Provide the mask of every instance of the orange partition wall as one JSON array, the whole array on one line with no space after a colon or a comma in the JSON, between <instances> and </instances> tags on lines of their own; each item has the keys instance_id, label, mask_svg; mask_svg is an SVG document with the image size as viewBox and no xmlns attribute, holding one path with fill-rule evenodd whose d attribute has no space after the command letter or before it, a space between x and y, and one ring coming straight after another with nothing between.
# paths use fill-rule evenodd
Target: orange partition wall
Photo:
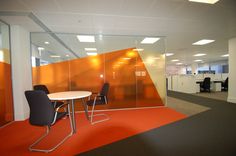
<instances>
[{"instance_id":1,"label":"orange partition wall","mask_svg":"<svg viewBox=\"0 0 236 156\"><path fill-rule=\"evenodd\" d=\"M71 90L86 90L94 92L99 92L101 87L104 82L110 82L110 88L108 98L108 105L96 107L99 109L122 108L144 107L153 106L158 106L163 105L163 103L154 84L151 79L148 72L142 62L142 60L138 53L138 52L133 51L133 47L129 49L125 49L88 57L76 59L64 62L51 64L46 66L36 67L33 68L33 84L46 84L51 92ZM76 104L76 110L82 109L81 104ZM57 77L52 76L57 74ZM77 103L81 102L78 99Z\"/></svg>"},{"instance_id":2,"label":"orange partition wall","mask_svg":"<svg viewBox=\"0 0 236 156\"><path fill-rule=\"evenodd\" d=\"M13 102L12 91L11 74L11 68L10 64L2 62L0 62L0 126L1 126L11 121L13 121Z\"/></svg>"},{"instance_id":3,"label":"orange partition wall","mask_svg":"<svg viewBox=\"0 0 236 156\"><path fill-rule=\"evenodd\" d=\"M129 108L136 107L136 86L135 67L137 54L132 51L133 48L129 49L121 50L113 52L107 53L106 52L105 59L105 66L106 70L105 71L105 75L106 81L110 83L111 88L110 86L109 99L109 108Z\"/></svg>"},{"instance_id":4,"label":"orange partition wall","mask_svg":"<svg viewBox=\"0 0 236 156\"><path fill-rule=\"evenodd\" d=\"M48 88L50 92L53 92L66 91L70 89L69 86L69 63L68 61L64 61L66 62L55 63L47 65L35 67L32 68L33 81L33 85L40 84L45 84Z\"/></svg>"}]
</instances>

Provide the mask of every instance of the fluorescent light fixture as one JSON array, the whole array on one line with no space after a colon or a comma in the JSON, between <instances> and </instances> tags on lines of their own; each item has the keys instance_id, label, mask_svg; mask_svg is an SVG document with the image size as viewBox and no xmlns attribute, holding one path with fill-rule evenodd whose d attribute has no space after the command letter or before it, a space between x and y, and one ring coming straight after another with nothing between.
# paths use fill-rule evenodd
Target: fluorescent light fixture
<instances>
[{"instance_id":1,"label":"fluorescent light fixture","mask_svg":"<svg viewBox=\"0 0 236 156\"><path fill-rule=\"evenodd\" d=\"M94 36L84 35L77 35L78 40L81 42L95 42L95 37Z\"/></svg>"},{"instance_id":2,"label":"fluorescent light fixture","mask_svg":"<svg viewBox=\"0 0 236 156\"><path fill-rule=\"evenodd\" d=\"M174 59L170 61L174 62L178 62L180 60L176 59Z\"/></svg>"},{"instance_id":3,"label":"fluorescent light fixture","mask_svg":"<svg viewBox=\"0 0 236 156\"><path fill-rule=\"evenodd\" d=\"M200 57L198 56L203 56L207 55L203 53L199 53L192 56Z\"/></svg>"},{"instance_id":4,"label":"fluorescent light fixture","mask_svg":"<svg viewBox=\"0 0 236 156\"><path fill-rule=\"evenodd\" d=\"M151 59L158 60L161 58L159 57L154 57Z\"/></svg>"},{"instance_id":5,"label":"fluorescent light fixture","mask_svg":"<svg viewBox=\"0 0 236 156\"><path fill-rule=\"evenodd\" d=\"M97 51L97 49L95 48L85 48L85 51Z\"/></svg>"},{"instance_id":6,"label":"fluorescent light fixture","mask_svg":"<svg viewBox=\"0 0 236 156\"><path fill-rule=\"evenodd\" d=\"M38 47L38 50L44 50L46 48L40 47Z\"/></svg>"},{"instance_id":7,"label":"fluorescent light fixture","mask_svg":"<svg viewBox=\"0 0 236 156\"><path fill-rule=\"evenodd\" d=\"M95 52L87 52L87 55L90 56L96 56L98 54Z\"/></svg>"},{"instance_id":8,"label":"fluorescent light fixture","mask_svg":"<svg viewBox=\"0 0 236 156\"><path fill-rule=\"evenodd\" d=\"M152 44L159 40L160 38L149 37L145 37L141 42L141 44Z\"/></svg>"},{"instance_id":9,"label":"fluorescent light fixture","mask_svg":"<svg viewBox=\"0 0 236 156\"><path fill-rule=\"evenodd\" d=\"M174 55L174 53L165 53L166 56L170 56Z\"/></svg>"},{"instance_id":10,"label":"fluorescent light fixture","mask_svg":"<svg viewBox=\"0 0 236 156\"><path fill-rule=\"evenodd\" d=\"M194 62L202 62L202 60L194 60Z\"/></svg>"},{"instance_id":11,"label":"fluorescent light fixture","mask_svg":"<svg viewBox=\"0 0 236 156\"><path fill-rule=\"evenodd\" d=\"M144 51L144 49L138 48L134 49L132 50L134 51Z\"/></svg>"},{"instance_id":12,"label":"fluorescent light fixture","mask_svg":"<svg viewBox=\"0 0 236 156\"><path fill-rule=\"evenodd\" d=\"M47 41L43 42L46 44L50 44L51 43Z\"/></svg>"},{"instance_id":13,"label":"fluorescent light fixture","mask_svg":"<svg viewBox=\"0 0 236 156\"><path fill-rule=\"evenodd\" d=\"M71 56L67 54L66 57L70 57Z\"/></svg>"},{"instance_id":14,"label":"fluorescent light fixture","mask_svg":"<svg viewBox=\"0 0 236 156\"><path fill-rule=\"evenodd\" d=\"M51 58L60 58L62 56L56 55L50 55Z\"/></svg>"},{"instance_id":15,"label":"fluorescent light fixture","mask_svg":"<svg viewBox=\"0 0 236 156\"><path fill-rule=\"evenodd\" d=\"M226 55L221 55L221 57L229 57L229 54L224 54Z\"/></svg>"},{"instance_id":16,"label":"fluorescent light fixture","mask_svg":"<svg viewBox=\"0 0 236 156\"><path fill-rule=\"evenodd\" d=\"M203 45L211 43L215 41L216 40L205 39L201 39L203 40L200 40L192 44L193 45Z\"/></svg>"},{"instance_id":17,"label":"fluorescent light fixture","mask_svg":"<svg viewBox=\"0 0 236 156\"><path fill-rule=\"evenodd\" d=\"M182 65L184 63L179 63L181 62L177 63L175 64L177 65Z\"/></svg>"},{"instance_id":18,"label":"fluorescent light fixture","mask_svg":"<svg viewBox=\"0 0 236 156\"><path fill-rule=\"evenodd\" d=\"M203 3L214 4L220 0L189 0L190 2L194 2Z\"/></svg>"}]
</instances>

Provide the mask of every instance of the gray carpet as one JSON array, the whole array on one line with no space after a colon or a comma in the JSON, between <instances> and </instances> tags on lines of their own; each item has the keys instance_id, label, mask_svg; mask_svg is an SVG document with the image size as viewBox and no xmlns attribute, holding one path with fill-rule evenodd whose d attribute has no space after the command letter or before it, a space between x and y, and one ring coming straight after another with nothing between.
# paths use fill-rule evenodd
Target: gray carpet
<instances>
[{"instance_id":1,"label":"gray carpet","mask_svg":"<svg viewBox=\"0 0 236 156\"><path fill-rule=\"evenodd\" d=\"M179 112L186 115L186 116L190 116L195 115L202 112L206 111L210 109L211 108L200 105L196 104L186 101L171 97L168 96L167 99L167 104L166 106L175 110L178 112Z\"/></svg>"},{"instance_id":2,"label":"gray carpet","mask_svg":"<svg viewBox=\"0 0 236 156\"><path fill-rule=\"evenodd\" d=\"M174 97L183 100L198 104L206 107L210 107L212 109L198 114L177 122L139 134L117 142L80 154L78 155L85 156L236 156L236 104L228 103L224 101L216 100L187 94L175 92L168 92L168 96Z\"/></svg>"}]
</instances>

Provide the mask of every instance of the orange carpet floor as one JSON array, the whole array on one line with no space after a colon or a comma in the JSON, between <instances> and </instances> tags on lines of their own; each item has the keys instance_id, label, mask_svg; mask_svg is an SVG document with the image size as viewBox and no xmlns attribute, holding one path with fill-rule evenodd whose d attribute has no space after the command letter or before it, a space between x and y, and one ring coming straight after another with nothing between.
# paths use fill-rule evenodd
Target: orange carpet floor
<instances>
[{"instance_id":1,"label":"orange carpet floor","mask_svg":"<svg viewBox=\"0 0 236 156\"><path fill-rule=\"evenodd\" d=\"M60 156L66 156L78 154L119 140L144 132L182 119L186 117L184 114L179 113L172 109L165 107L161 107L159 108L154 108L130 110L107 111L103 112L110 116L110 120L100 123L93 125L91 125L85 117L84 113L77 113L76 116L77 129L77 133L73 135L54 151L47 154L46 153L32 152L28 151L28 146L31 144L45 132L45 128L41 127L36 127L29 124L28 120L15 122L7 126L0 129L0 155L5 156L16 156L27 155L25 156L34 155L36 156L41 155L45 155L49 156L53 155ZM44 141L40 143L37 147L45 148L49 148L60 140L65 135L70 132L70 127L68 118L58 121L52 128L50 134Z\"/></svg>"}]
</instances>

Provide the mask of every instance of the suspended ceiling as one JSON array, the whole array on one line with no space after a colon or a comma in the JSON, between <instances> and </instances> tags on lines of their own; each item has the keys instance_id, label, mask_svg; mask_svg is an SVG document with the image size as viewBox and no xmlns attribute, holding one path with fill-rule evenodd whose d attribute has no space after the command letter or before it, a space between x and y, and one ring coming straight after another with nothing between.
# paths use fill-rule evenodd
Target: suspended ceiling
<instances>
[{"instance_id":1,"label":"suspended ceiling","mask_svg":"<svg viewBox=\"0 0 236 156\"><path fill-rule=\"evenodd\" d=\"M48 28L53 32L57 32L77 34L127 35L148 36L166 36L166 52L176 53L168 58L168 63L172 65L171 59L178 59L185 64L191 64L194 59L200 59L192 56L197 53L206 53L207 55L200 58L206 62L210 62L220 60L226 60L220 56L228 52L228 39L236 36L236 0L221 0L214 5L189 2L186 0L101 0L35 0L1 0L0 11L0 19L10 24L22 26L31 32L44 32L45 30L29 16L21 16L28 13L32 13ZM201 39L212 39L216 42L202 46L193 46L192 43ZM3 14L10 12L15 16Z\"/></svg>"}]
</instances>

